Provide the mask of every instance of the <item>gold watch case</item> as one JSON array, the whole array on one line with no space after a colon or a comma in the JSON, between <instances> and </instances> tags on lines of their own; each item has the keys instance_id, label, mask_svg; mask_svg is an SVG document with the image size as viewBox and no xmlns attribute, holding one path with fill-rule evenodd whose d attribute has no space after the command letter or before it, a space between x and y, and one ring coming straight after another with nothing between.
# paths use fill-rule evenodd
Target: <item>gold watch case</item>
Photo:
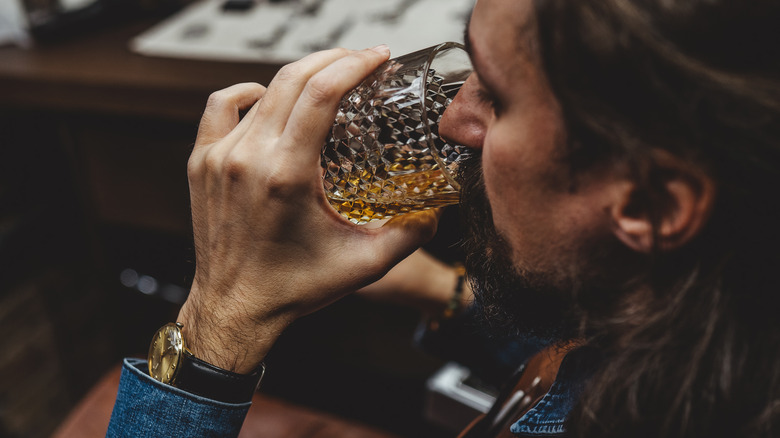
<instances>
[{"instance_id":1,"label":"gold watch case","mask_svg":"<svg viewBox=\"0 0 780 438\"><path fill-rule=\"evenodd\" d=\"M149 375L162 383L170 384L174 383L178 373L183 356L186 351L181 331L183 324L178 323L169 323L159 329L154 336L149 349L148 358Z\"/></svg>"}]
</instances>

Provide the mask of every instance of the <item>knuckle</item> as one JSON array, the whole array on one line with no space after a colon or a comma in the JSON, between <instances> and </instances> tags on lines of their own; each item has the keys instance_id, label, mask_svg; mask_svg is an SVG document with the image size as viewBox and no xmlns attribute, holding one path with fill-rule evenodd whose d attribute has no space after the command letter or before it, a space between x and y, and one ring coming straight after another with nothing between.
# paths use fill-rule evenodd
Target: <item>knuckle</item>
<instances>
[{"instance_id":1,"label":"knuckle","mask_svg":"<svg viewBox=\"0 0 780 438\"><path fill-rule=\"evenodd\" d=\"M340 97L336 91L332 79L322 74L317 74L310 79L305 88L305 92L311 101L316 105L326 104L339 99Z\"/></svg>"},{"instance_id":2,"label":"knuckle","mask_svg":"<svg viewBox=\"0 0 780 438\"><path fill-rule=\"evenodd\" d=\"M279 69L276 75L276 80L285 82L290 80L296 77L300 74L300 69L299 62L295 62L293 63L287 64Z\"/></svg>"},{"instance_id":3,"label":"knuckle","mask_svg":"<svg viewBox=\"0 0 780 438\"><path fill-rule=\"evenodd\" d=\"M220 90L210 94L207 101L207 108L219 107L225 104L229 100L228 95L228 91L224 90Z\"/></svg>"},{"instance_id":4,"label":"knuckle","mask_svg":"<svg viewBox=\"0 0 780 438\"><path fill-rule=\"evenodd\" d=\"M264 95L266 91L266 87L258 83L254 82L247 82L239 84L235 87L235 99L238 100L239 96L243 95L247 95L258 96L260 99Z\"/></svg>"},{"instance_id":5,"label":"knuckle","mask_svg":"<svg viewBox=\"0 0 780 438\"><path fill-rule=\"evenodd\" d=\"M277 165L268 170L266 181L266 188L269 198L274 199L287 199L293 196L298 191L299 182L285 166Z\"/></svg>"},{"instance_id":6,"label":"knuckle","mask_svg":"<svg viewBox=\"0 0 780 438\"><path fill-rule=\"evenodd\" d=\"M362 59L369 60L373 60L382 55L372 50L359 50L354 53L354 57L355 56Z\"/></svg>"},{"instance_id":7,"label":"knuckle","mask_svg":"<svg viewBox=\"0 0 780 438\"><path fill-rule=\"evenodd\" d=\"M232 182L236 182L244 179L249 172L250 168L249 161L242 152L232 151L224 161L223 170L228 180Z\"/></svg>"},{"instance_id":8,"label":"knuckle","mask_svg":"<svg viewBox=\"0 0 780 438\"><path fill-rule=\"evenodd\" d=\"M267 194L269 199L283 200L288 198L292 191L283 178L279 178L275 176L269 176L266 183Z\"/></svg>"},{"instance_id":9,"label":"knuckle","mask_svg":"<svg viewBox=\"0 0 780 438\"><path fill-rule=\"evenodd\" d=\"M221 155L211 150L206 155L203 160L203 166L206 173L212 175L219 174L221 170L222 166L222 159Z\"/></svg>"},{"instance_id":10,"label":"knuckle","mask_svg":"<svg viewBox=\"0 0 780 438\"><path fill-rule=\"evenodd\" d=\"M257 94L261 96L265 93L266 87L254 82L244 82L214 92L209 95L206 105L207 109L220 108L227 106L235 106L242 97L248 94Z\"/></svg>"},{"instance_id":11,"label":"knuckle","mask_svg":"<svg viewBox=\"0 0 780 438\"><path fill-rule=\"evenodd\" d=\"M201 176L203 168L201 160L193 153L188 160L187 165L187 175L191 178L197 178Z\"/></svg>"}]
</instances>

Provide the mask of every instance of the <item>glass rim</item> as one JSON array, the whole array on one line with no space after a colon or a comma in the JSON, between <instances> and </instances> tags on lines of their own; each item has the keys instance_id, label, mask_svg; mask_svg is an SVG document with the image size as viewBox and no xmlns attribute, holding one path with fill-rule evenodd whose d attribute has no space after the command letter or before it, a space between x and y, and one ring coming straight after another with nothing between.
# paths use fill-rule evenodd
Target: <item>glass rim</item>
<instances>
[{"instance_id":1,"label":"glass rim","mask_svg":"<svg viewBox=\"0 0 780 438\"><path fill-rule=\"evenodd\" d=\"M450 173L447 166L439 155L440 151L435 147L431 130L431 124L428 115L428 109L426 103L426 97L429 85L427 79L429 71L437 55L446 50L453 49L460 49L468 56L465 46L461 43L449 41L438 44L429 48L430 52L424 64L423 76L423 91L420 96L423 115L426 122L424 125L425 133L428 138L429 146L434 152L432 155L435 161L439 166L444 176L453 188L460 190L461 186ZM443 137L439 136L443 141Z\"/></svg>"}]
</instances>

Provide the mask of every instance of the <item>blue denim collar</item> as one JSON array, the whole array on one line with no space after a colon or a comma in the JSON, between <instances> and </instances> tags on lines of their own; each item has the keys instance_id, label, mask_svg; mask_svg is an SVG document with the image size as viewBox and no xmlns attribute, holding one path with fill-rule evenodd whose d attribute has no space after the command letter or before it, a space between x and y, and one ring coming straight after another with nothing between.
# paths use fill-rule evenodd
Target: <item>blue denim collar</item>
<instances>
[{"instance_id":1,"label":"blue denim collar","mask_svg":"<svg viewBox=\"0 0 780 438\"><path fill-rule=\"evenodd\" d=\"M578 400L586 381L599 361L592 349L580 348L569 353L562 362L555 380L547 394L532 408L510 427L510 431L521 436L561 436L565 434L565 423L566 419Z\"/></svg>"}]
</instances>

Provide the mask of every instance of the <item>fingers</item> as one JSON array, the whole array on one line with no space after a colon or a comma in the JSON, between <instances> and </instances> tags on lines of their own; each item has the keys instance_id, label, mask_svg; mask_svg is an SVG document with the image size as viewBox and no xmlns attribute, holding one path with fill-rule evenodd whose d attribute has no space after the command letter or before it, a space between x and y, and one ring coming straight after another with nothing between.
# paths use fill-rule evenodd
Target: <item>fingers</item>
<instances>
[{"instance_id":1,"label":"fingers","mask_svg":"<svg viewBox=\"0 0 780 438\"><path fill-rule=\"evenodd\" d=\"M310 154L310 158L319 165L319 155L323 142L311 140L323 138L333 124L338 104L344 95L359 84L362 80L389 58L389 49L383 47L355 52L332 63L311 77L305 86L291 113L283 134L288 139L283 146L294 148L296 154L302 145L310 146L311 150L306 152Z\"/></svg>"},{"instance_id":2,"label":"fingers","mask_svg":"<svg viewBox=\"0 0 780 438\"><path fill-rule=\"evenodd\" d=\"M298 61L282 67L269 85L267 92L259 106L257 118L254 125L270 135L277 136L281 135L296 102L306 84L313 75L340 58L350 55L352 51L345 49L333 49L312 54Z\"/></svg>"},{"instance_id":3,"label":"fingers","mask_svg":"<svg viewBox=\"0 0 780 438\"><path fill-rule=\"evenodd\" d=\"M198 130L198 140L195 145L195 149L211 144L221 139L233 130L239 124L239 111L250 107L263 97L266 88L256 83L241 83L213 93L209 98Z\"/></svg>"}]
</instances>

